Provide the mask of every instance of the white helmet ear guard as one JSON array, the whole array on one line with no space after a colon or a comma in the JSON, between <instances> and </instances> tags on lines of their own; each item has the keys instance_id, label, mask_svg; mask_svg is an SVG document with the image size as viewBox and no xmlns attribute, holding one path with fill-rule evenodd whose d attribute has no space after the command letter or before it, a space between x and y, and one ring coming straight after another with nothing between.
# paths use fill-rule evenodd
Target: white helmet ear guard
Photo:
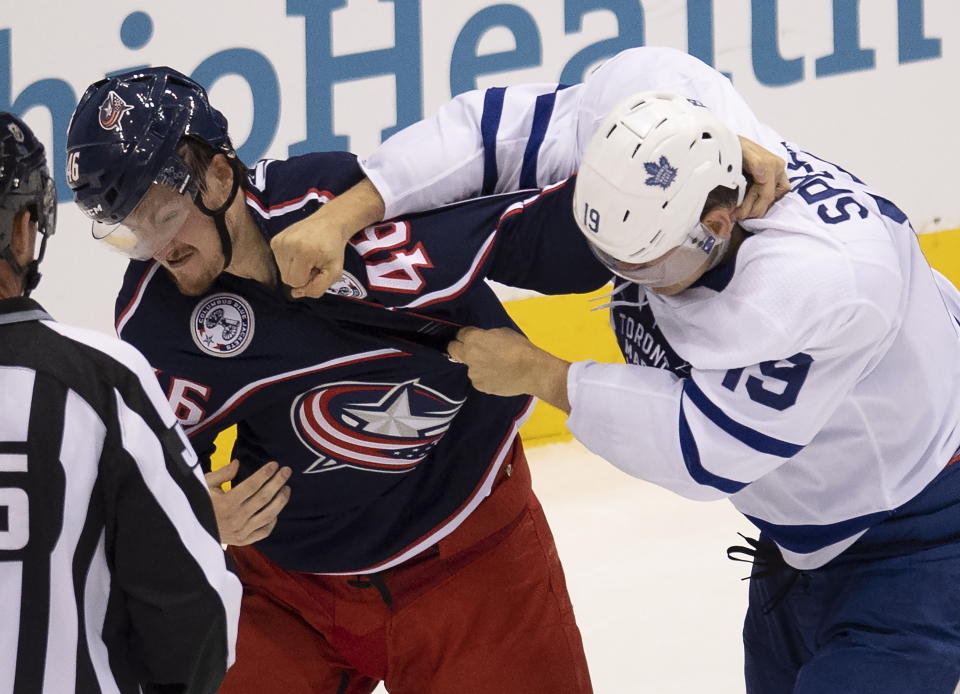
<instances>
[{"instance_id":1,"label":"white helmet ear guard","mask_svg":"<svg viewBox=\"0 0 960 694\"><path fill-rule=\"evenodd\" d=\"M681 245L699 224L701 213L710 192L719 185L738 191L737 204L743 201L746 185L742 170L742 150L737 136L702 105L685 97L661 92L641 92L622 101L608 114L590 141L584 153L573 198L574 217L589 242L607 256L631 264L648 263Z\"/></svg>"}]
</instances>

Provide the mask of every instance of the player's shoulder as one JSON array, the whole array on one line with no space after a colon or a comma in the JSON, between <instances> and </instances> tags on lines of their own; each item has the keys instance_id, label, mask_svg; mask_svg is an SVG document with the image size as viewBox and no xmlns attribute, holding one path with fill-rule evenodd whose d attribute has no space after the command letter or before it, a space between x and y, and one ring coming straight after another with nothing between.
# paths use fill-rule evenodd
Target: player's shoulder
<instances>
[{"instance_id":1,"label":"player's shoulder","mask_svg":"<svg viewBox=\"0 0 960 694\"><path fill-rule=\"evenodd\" d=\"M802 326L821 332L832 324L839 328L853 320L860 321L881 332L892 321L899 308L903 282L896 243L879 224L876 229L847 238L815 223L804 215L788 214L774 214L759 223L749 224L756 232L743 242L736 258L735 291L748 299L773 321L796 330Z\"/></svg>"},{"instance_id":2,"label":"player's shoulder","mask_svg":"<svg viewBox=\"0 0 960 694\"><path fill-rule=\"evenodd\" d=\"M794 272L809 272L811 280L815 279L832 289L837 282L853 284L850 291L857 295L872 292L877 282L899 284L902 280L902 258L905 242L912 237L906 219L896 221L881 213L873 196L865 195L847 196L834 203L835 209L810 204L794 191L774 206L765 218L744 223L745 227L759 232L755 238L776 261L783 265L792 267Z\"/></svg>"},{"instance_id":3,"label":"player's shoulder","mask_svg":"<svg viewBox=\"0 0 960 694\"><path fill-rule=\"evenodd\" d=\"M81 350L87 363L92 366L98 363L115 363L137 373L153 373L144 356L134 347L118 338L99 331L48 320L43 322L46 327L59 335L70 344ZM103 374L110 374L109 370Z\"/></svg>"},{"instance_id":4,"label":"player's shoulder","mask_svg":"<svg viewBox=\"0 0 960 694\"><path fill-rule=\"evenodd\" d=\"M75 393L97 410L106 411L117 392L127 402L143 402L145 395L167 425L173 424L173 417L159 388L152 368L144 356L133 346L117 338L99 331L66 324L51 319L41 321L41 325L50 331L44 347L45 353L51 357L44 371Z\"/></svg>"},{"instance_id":5,"label":"player's shoulder","mask_svg":"<svg viewBox=\"0 0 960 694\"><path fill-rule=\"evenodd\" d=\"M149 312L152 305L163 305L178 292L157 261L137 261L130 261L124 275L115 303L114 311L115 327L118 334L122 336L125 326L138 314Z\"/></svg>"},{"instance_id":6,"label":"player's shoulder","mask_svg":"<svg viewBox=\"0 0 960 694\"><path fill-rule=\"evenodd\" d=\"M247 202L259 203L252 205L256 211L262 211L294 201L311 192L325 193L329 199L340 194L357 182L363 175L356 156L347 152L319 152L291 157L285 160L273 159L261 159L247 171Z\"/></svg>"}]
</instances>

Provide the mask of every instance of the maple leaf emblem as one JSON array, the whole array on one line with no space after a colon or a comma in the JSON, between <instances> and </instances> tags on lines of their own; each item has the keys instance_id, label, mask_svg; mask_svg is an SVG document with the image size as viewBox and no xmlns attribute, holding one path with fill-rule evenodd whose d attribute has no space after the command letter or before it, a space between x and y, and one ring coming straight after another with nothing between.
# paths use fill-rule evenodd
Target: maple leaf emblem
<instances>
[{"instance_id":1,"label":"maple leaf emblem","mask_svg":"<svg viewBox=\"0 0 960 694\"><path fill-rule=\"evenodd\" d=\"M677 169L671 165L665 156L661 156L658 162L645 162L644 167L649 176L644 183L649 186L659 186L665 190L671 186L677 176Z\"/></svg>"}]
</instances>

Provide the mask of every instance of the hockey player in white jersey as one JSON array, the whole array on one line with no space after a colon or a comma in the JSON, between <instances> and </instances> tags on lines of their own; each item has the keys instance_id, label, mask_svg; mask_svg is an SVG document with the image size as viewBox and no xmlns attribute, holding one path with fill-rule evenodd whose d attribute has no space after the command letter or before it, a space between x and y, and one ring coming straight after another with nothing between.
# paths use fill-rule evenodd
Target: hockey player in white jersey
<instances>
[{"instance_id":1,"label":"hockey player in white jersey","mask_svg":"<svg viewBox=\"0 0 960 694\"><path fill-rule=\"evenodd\" d=\"M567 363L540 350L513 331L464 329L449 354L468 365L475 388L497 394L532 393L570 413L568 427L583 444L622 470L699 501L727 497L761 532L760 542L747 550L756 557L744 634L748 693L898 692L953 693L960 675L960 466L952 465L960 440L960 347L957 290L927 265L905 214L854 176L790 144L784 144L794 189L762 219L736 222L733 211L744 189L737 138L705 108L682 97L647 91L616 107L589 144L576 182L573 213L597 258L618 276L611 304L613 327L628 364ZM659 363L638 346L640 334L656 343L671 363Z\"/></svg>"},{"instance_id":2,"label":"hockey player in white jersey","mask_svg":"<svg viewBox=\"0 0 960 694\"><path fill-rule=\"evenodd\" d=\"M637 102L600 129L602 142L580 171L576 216L599 258L618 276L611 320L629 365L561 362L509 331L466 331L450 353L468 364L477 387L497 393L531 392L570 412L569 426L584 443L622 469L695 499L729 498L761 531L744 632L748 692L953 692L960 674L960 548L959 466L950 465L960 440L960 343L957 332L960 299L952 285L928 268L904 213L845 171L791 145L782 146L794 188L763 220L739 221L731 212L742 194L736 140L712 122L709 138L692 137L700 162L658 148L657 134L644 127L622 128L615 140L602 139ZM364 163L390 215L486 189L483 182L507 180L535 160L538 185L579 162L580 143L556 112L546 120L568 138L537 137L536 117L530 117L529 137L508 137L481 111L466 109L458 115L447 110L420 129L443 138L457 118L482 146L482 165L459 167L457 157L430 159L430 141L395 139ZM777 152L782 138L758 124L723 77L693 59L668 49L638 49L617 56L590 79L630 65L637 88L670 89L705 105L729 127ZM716 121L698 105L670 99L650 99L648 108L679 108L689 118ZM547 140L574 155L534 157ZM550 92L540 92L525 113L535 114ZM666 203L672 218L655 214Z\"/></svg>"}]
</instances>

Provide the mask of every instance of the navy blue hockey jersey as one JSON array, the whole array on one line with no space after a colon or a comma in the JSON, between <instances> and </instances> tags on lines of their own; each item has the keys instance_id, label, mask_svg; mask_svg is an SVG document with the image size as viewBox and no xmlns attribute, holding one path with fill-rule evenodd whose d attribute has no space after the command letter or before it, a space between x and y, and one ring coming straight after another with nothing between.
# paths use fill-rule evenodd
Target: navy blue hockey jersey
<instances>
[{"instance_id":1,"label":"navy blue hockey jersey","mask_svg":"<svg viewBox=\"0 0 960 694\"><path fill-rule=\"evenodd\" d=\"M489 276L548 292L593 290L608 280L608 274L592 261L569 214L572 184L546 190L490 197L371 227L353 238L347 252L344 277L320 300L289 301L282 290L224 273L203 297L182 296L157 262L131 262L117 301L117 332L146 354L198 453L209 456L216 433L235 423L239 431L233 454L242 463L237 483L271 459L292 467L291 498L272 534L256 546L284 568L325 573L361 573L385 569L412 557L455 529L485 497L531 403L527 397L496 398L472 389L464 367L450 362L441 350L459 325L514 326L483 278ZM267 240L309 214L362 177L353 155L326 152L280 161L262 160L251 170L245 187L249 210ZM555 263L548 272L523 269L523 257L538 258L549 248Z\"/></svg>"}]
</instances>

